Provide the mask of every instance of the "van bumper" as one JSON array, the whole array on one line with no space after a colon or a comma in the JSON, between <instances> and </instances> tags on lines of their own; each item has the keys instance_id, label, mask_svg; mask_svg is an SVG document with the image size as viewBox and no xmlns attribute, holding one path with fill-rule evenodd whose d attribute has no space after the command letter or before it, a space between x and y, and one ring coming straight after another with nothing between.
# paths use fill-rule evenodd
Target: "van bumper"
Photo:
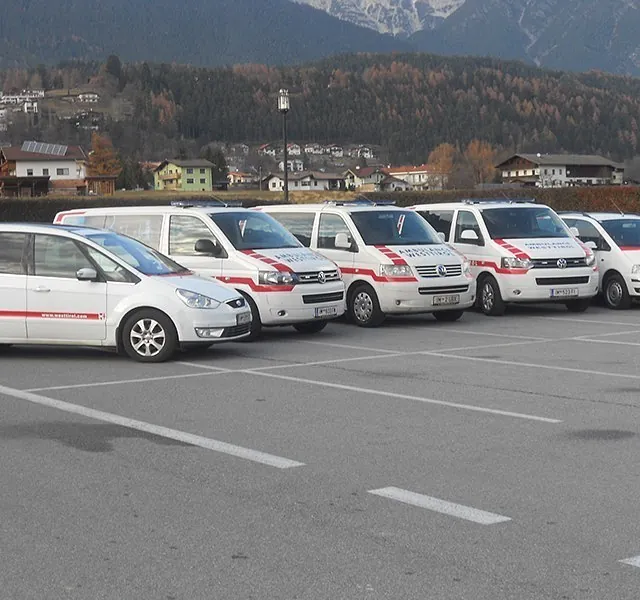
<instances>
[{"instance_id":1,"label":"van bumper","mask_svg":"<svg viewBox=\"0 0 640 600\"><path fill-rule=\"evenodd\" d=\"M476 292L476 284L474 279L460 277L446 281L446 285L434 286L432 280L422 279L416 282L398 282L380 283L375 286L382 312L390 314L428 313L451 310L464 310L472 307L475 302ZM456 303L448 303L457 299Z\"/></svg>"}]
</instances>

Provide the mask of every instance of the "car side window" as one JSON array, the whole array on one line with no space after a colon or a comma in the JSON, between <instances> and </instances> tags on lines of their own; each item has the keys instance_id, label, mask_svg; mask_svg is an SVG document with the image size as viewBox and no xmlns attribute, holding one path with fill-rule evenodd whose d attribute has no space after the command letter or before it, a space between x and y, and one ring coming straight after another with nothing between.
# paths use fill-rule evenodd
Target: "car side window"
<instances>
[{"instance_id":1,"label":"car side window","mask_svg":"<svg viewBox=\"0 0 640 600\"><path fill-rule=\"evenodd\" d=\"M114 261L97 250L89 246L83 245L85 250L93 261L99 266L107 281L125 283L137 283L139 280L137 276L130 272L125 268Z\"/></svg>"},{"instance_id":2,"label":"car side window","mask_svg":"<svg viewBox=\"0 0 640 600\"><path fill-rule=\"evenodd\" d=\"M610 250L610 248L600 233L595 226L587 221L579 219L576 219L572 226L577 228L579 233L579 239L584 243L592 242L595 243L597 249L602 250Z\"/></svg>"},{"instance_id":3,"label":"car side window","mask_svg":"<svg viewBox=\"0 0 640 600\"><path fill-rule=\"evenodd\" d=\"M160 248L163 217L162 215L140 215L131 214L127 215L107 215L104 225L99 227L113 231L117 233L131 237L157 250Z\"/></svg>"},{"instance_id":4,"label":"car side window","mask_svg":"<svg viewBox=\"0 0 640 600\"><path fill-rule=\"evenodd\" d=\"M7 274L26 274L25 264L23 254L27 235L22 233L4 232L0 234L0 275Z\"/></svg>"},{"instance_id":5,"label":"car side window","mask_svg":"<svg viewBox=\"0 0 640 600\"><path fill-rule=\"evenodd\" d=\"M314 222L315 220L315 213L311 212L295 213L287 211L287 212L278 213L270 212L269 214L283 225L287 229L306 247L310 247Z\"/></svg>"},{"instance_id":6,"label":"car side window","mask_svg":"<svg viewBox=\"0 0 640 600\"><path fill-rule=\"evenodd\" d=\"M476 245L483 245L483 239L478 221L476 217L472 212L462 210L458 212L455 230L455 242ZM471 230L475 232L477 236L477 240L462 239L462 233L467 230Z\"/></svg>"},{"instance_id":7,"label":"car side window","mask_svg":"<svg viewBox=\"0 0 640 600\"><path fill-rule=\"evenodd\" d=\"M199 256L200 254L195 251L195 245L198 240L205 239L211 240L215 244L220 244L214 235L201 219L193 216L183 215L185 216L173 215L170 218L169 245L169 254L179 256Z\"/></svg>"},{"instance_id":8,"label":"car side window","mask_svg":"<svg viewBox=\"0 0 640 600\"><path fill-rule=\"evenodd\" d=\"M419 211L418 212L437 232L445 235L445 241L449 243L451 227L453 219L453 210L447 211Z\"/></svg>"},{"instance_id":9,"label":"car side window","mask_svg":"<svg viewBox=\"0 0 640 600\"><path fill-rule=\"evenodd\" d=\"M79 248L75 241L69 238L36 234L34 245L34 276L65 278L76 279L78 270L85 268L95 268Z\"/></svg>"},{"instance_id":10,"label":"car side window","mask_svg":"<svg viewBox=\"0 0 640 600\"><path fill-rule=\"evenodd\" d=\"M335 242L335 238L338 233L345 233L351 240L352 236L344 220L341 216L333 214L320 214L318 241L317 247L324 249L336 249Z\"/></svg>"}]
</instances>

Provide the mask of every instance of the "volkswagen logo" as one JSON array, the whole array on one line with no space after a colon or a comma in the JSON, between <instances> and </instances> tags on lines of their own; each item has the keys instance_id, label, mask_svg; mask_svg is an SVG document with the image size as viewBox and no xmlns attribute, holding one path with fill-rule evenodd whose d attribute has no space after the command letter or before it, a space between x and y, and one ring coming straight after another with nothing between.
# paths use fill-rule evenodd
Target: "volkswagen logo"
<instances>
[{"instance_id":1,"label":"volkswagen logo","mask_svg":"<svg viewBox=\"0 0 640 600\"><path fill-rule=\"evenodd\" d=\"M567 267L567 263L566 259L562 258L557 260L557 267L561 269L563 269Z\"/></svg>"},{"instance_id":2,"label":"volkswagen logo","mask_svg":"<svg viewBox=\"0 0 640 600\"><path fill-rule=\"evenodd\" d=\"M326 276L324 272L320 271L317 276L317 279L318 283L323 284L326 282Z\"/></svg>"},{"instance_id":3,"label":"volkswagen logo","mask_svg":"<svg viewBox=\"0 0 640 600\"><path fill-rule=\"evenodd\" d=\"M438 265L436 269L437 273L440 277L446 277L447 275L447 270L446 266L442 265Z\"/></svg>"}]
</instances>

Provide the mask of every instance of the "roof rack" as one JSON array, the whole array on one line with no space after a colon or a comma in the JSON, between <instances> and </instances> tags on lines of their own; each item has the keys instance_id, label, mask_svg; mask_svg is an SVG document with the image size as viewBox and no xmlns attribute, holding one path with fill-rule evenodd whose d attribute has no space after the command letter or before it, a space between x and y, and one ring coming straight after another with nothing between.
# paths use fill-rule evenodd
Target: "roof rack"
<instances>
[{"instance_id":1,"label":"roof rack","mask_svg":"<svg viewBox=\"0 0 640 600\"><path fill-rule=\"evenodd\" d=\"M328 204L336 206L395 206L396 202L395 200L378 200L374 201L366 198L358 198L360 199L348 200L325 200L324 204Z\"/></svg>"},{"instance_id":2,"label":"roof rack","mask_svg":"<svg viewBox=\"0 0 640 600\"><path fill-rule=\"evenodd\" d=\"M183 200L171 201L171 206L186 208L190 208L227 207L242 207L242 202L238 200L224 201L217 198L210 199L212 200L199 201Z\"/></svg>"},{"instance_id":3,"label":"roof rack","mask_svg":"<svg viewBox=\"0 0 640 600\"><path fill-rule=\"evenodd\" d=\"M536 202L535 198L519 198L497 197L492 198L472 198L462 199L461 202L468 204L496 203L515 204L530 203L534 203Z\"/></svg>"}]
</instances>

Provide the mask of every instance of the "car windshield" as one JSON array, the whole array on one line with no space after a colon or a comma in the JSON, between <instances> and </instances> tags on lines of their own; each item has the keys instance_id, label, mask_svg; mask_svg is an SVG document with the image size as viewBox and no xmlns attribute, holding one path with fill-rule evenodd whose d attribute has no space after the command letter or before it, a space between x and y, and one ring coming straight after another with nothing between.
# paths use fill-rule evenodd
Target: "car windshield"
<instances>
[{"instance_id":1,"label":"car windshield","mask_svg":"<svg viewBox=\"0 0 640 600\"><path fill-rule=\"evenodd\" d=\"M567 238L572 236L563 221L550 209L546 207L507 207L486 209L482 211L485 223L491 239L555 238Z\"/></svg>"},{"instance_id":2,"label":"car windshield","mask_svg":"<svg viewBox=\"0 0 640 600\"><path fill-rule=\"evenodd\" d=\"M256 212L231 212L224 211L208 215L221 230L236 250L274 249L303 247L301 243L288 230L272 217L264 213Z\"/></svg>"},{"instance_id":3,"label":"car windshield","mask_svg":"<svg viewBox=\"0 0 640 600\"><path fill-rule=\"evenodd\" d=\"M411 211L390 210L388 211L359 211L351 213L351 217L366 245L434 245L443 243L435 231L422 217Z\"/></svg>"},{"instance_id":4,"label":"car windshield","mask_svg":"<svg viewBox=\"0 0 640 600\"><path fill-rule=\"evenodd\" d=\"M114 233L106 232L98 232L85 235L86 238L99 245L113 254L138 271L146 275L166 275L189 274L189 270L149 247L131 238Z\"/></svg>"},{"instance_id":5,"label":"car windshield","mask_svg":"<svg viewBox=\"0 0 640 600\"><path fill-rule=\"evenodd\" d=\"M615 219L613 220L605 220L601 221L601 225L606 231L620 247L629 247L640 248L640 219Z\"/></svg>"}]
</instances>

